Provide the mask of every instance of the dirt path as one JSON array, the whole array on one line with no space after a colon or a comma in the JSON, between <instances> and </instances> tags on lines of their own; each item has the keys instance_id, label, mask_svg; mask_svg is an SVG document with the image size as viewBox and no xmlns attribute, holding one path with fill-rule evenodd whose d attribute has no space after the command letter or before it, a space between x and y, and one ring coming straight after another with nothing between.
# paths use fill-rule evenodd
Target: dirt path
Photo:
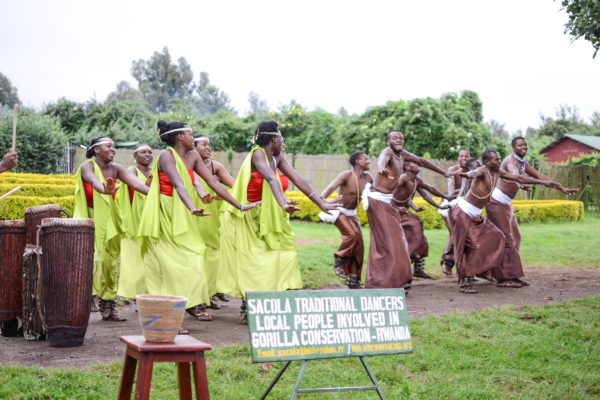
<instances>
[{"instance_id":1,"label":"dirt path","mask_svg":"<svg viewBox=\"0 0 600 400\"><path fill-rule=\"evenodd\" d=\"M600 269L566 268L541 268L539 269L528 269L526 279L532 286L517 289L507 288L498 288L493 284L480 280L475 284L480 293L473 295L467 295L459 293L454 279L443 277L433 281L420 280L414 283L407 298L409 317L415 318L431 315L440 315L458 311L480 310L487 307L506 305L544 304L595 295L600 295ZM83 346L74 348L54 348L49 346L47 342L28 342L21 337L9 338L0 336L0 364L69 368L122 360L124 353L124 347L119 340L120 335L141 334L134 305L119 308L120 314L129 319L124 322L102 322L99 313L92 313ZM184 325L193 336L216 347L228 344L240 344L249 342L247 326L240 325L239 307L240 299L233 299L228 303L220 302L222 310L211 310L214 320L210 322L199 322L186 315Z\"/></svg>"}]
</instances>

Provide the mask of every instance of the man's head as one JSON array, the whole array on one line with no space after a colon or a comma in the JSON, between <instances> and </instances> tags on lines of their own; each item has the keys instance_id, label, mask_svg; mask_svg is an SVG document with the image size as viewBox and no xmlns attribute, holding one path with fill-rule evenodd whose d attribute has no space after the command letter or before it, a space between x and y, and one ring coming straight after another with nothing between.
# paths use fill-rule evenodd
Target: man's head
<instances>
[{"instance_id":1,"label":"man's head","mask_svg":"<svg viewBox=\"0 0 600 400\"><path fill-rule=\"evenodd\" d=\"M407 172L411 172L415 174L418 174L420 170L420 169L419 165L413 162L409 161L405 161L404 166L404 171Z\"/></svg>"},{"instance_id":2,"label":"man's head","mask_svg":"<svg viewBox=\"0 0 600 400\"><path fill-rule=\"evenodd\" d=\"M484 151L482 158L483 164L490 169L490 170L495 172L499 170L501 164L499 155L497 151L487 149L489 150Z\"/></svg>"},{"instance_id":3,"label":"man's head","mask_svg":"<svg viewBox=\"0 0 600 400\"><path fill-rule=\"evenodd\" d=\"M528 149L527 143L524 137L519 136L512 139L511 144L514 154L522 158L526 156Z\"/></svg>"},{"instance_id":4,"label":"man's head","mask_svg":"<svg viewBox=\"0 0 600 400\"><path fill-rule=\"evenodd\" d=\"M466 171L471 171L476 169L482 166L481 162L479 159L475 158L471 158L465 162L465 168L468 170Z\"/></svg>"},{"instance_id":5,"label":"man's head","mask_svg":"<svg viewBox=\"0 0 600 400\"><path fill-rule=\"evenodd\" d=\"M403 134L399 131L395 130L388 133L387 142L388 145L394 152L398 153L402 151L403 149L404 143L404 139Z\"/></svg>"},{"instance_id":6,"label":"man's head","mask_svg":"<svg viewBox=\"0 0 600 400\"><path fill-rule=\"evenodd\" d=\"M458 160L459 164L462 169L466 168L466 162L471 158L471 154L469 150L467 149L462 149L459 151Z\"/></svg>"},{"instance_id":7,"label":"man's head","mask_svg":"<svg viewBox=\"0 0 600 400\"><path fill-rule=\"evenodd\" d=\"M370 160L368 156L363 152L358 151L353 153L350 157L349 162L352 166L353 168L357 166L361 168L365 171L370 169Z\"/></svg>"}]
</instances>

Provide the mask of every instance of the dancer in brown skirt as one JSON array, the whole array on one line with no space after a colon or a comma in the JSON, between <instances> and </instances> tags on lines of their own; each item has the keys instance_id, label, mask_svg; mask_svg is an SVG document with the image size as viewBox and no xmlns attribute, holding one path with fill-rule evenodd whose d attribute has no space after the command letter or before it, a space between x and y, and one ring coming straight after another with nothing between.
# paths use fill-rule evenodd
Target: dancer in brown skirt
<instances>
[{"instance_id":1,"label":"dancer in brown skirt","mask_svg":"<svg viewBox=\"0 0 600 400\"><path fill-rule=\"evenodd\" d=\"M350 157L349 161L353 168L338 175L335 180L328 185L321 194L321 197L326 199L331 193L339 187L339 199L343 205L339 211L331 211L330 214L320 213L319 215L322 220L328 222L333 222L340 232L342 237L342 242L339 248L334 254L334 271L338 276L346 279L348 287L352 289L360 287L364 250L364 245L360 223L357 213L357 208L360 202L360 196L366 184L372 182L372 178L368 171L370 167L369 157L364 152L354 152Z\"/></svg>"},{"instance_id":2,"label":"dancer in brown skirt","mask_svg":"<svg viewBox=\"0 0 600 400\"><path fill-rule=\"evenodd\" d=\"M417 176L420 170L419 166L415 163L406 160L404 167L404 172L398 180L398 184L394 190L392 200L392 204L397 207L401 215L401 224L404 231L408 246L410 258L414 265L413 270L413 277L419 277L427 279L432 279L434 278L425 272L425 259L428 255L428 243L424 233L423 221L418 215L409 211L409 207L418 212L423 211L426 207L417 207L412 200L417 190L429 204L439 209L449 209L449 205L441 206L435 202L427 192L427 191L450 202L456 196L448 196L443 194Z\"/></svg>"},{"instance_id":3,"label":"dancer in brown skirt","mask_svg":"<svg viewBox=\"0 0 600 400\"><path fill-rule=\"evenodd\" d=\"M410 256L405 236L401 224L401 217L397 208L392 205L392 193L397 185L398 179L403 172L404 161L412 161L423 167L430 169L447 177L451 175L426 160L404 150L404 138L401 132L393 131L388 134L387 142L388 147L383 150L378 158L377 171L372 188L370 184L366 185L362 195L363 207L367 212L370 228L370 249L365 284L365 288L408 288L412 278Z\"/></svg>"},{"instance_id":4,"label":"dancer in brown skirt","mask_svg":"<svg viewBox=\"0 0 600 400\"><path fill-rule=\"evenodd\" d=\"M542 184L549 187L559 187L558 183L548 180L544 181L510 173L500 169L500 156L495 150L486 150L482 156L484 166L467 173L460 173L463 177L473 180L469 191L464 198L460 198L458 204L452 211L452 221L454 230L455 248L455 260L459 274L460 291L464 293L478 293L473 287L473 277L480 274L491 279L490 271L495 268L501 268L504 250L504 234L492 223L481 215L482 210L488 202L498 179L501 178L525 184Z\"/></svg>"},{"instance_id":5,"label":"dancer in brown skirt","mask_svg":"<svg viewBox=\"0 0 600 400\"><path fill-rule=\"evenodd\" d=\"M437 212L441 214L442 218L448 229L449 235L441 259L442 272L446 275L452 275L452 268L454 265L454 243L451 225L449 218L450 209L455 205L457 200L455 200L451 203L444 201L440 204L443 206L450 203L450 208L439 209ZM448 169L448 173L467 172L466 163L471 157L471 152L467 149L459 150L458 163ZM447 178L447 195L453 195L459 191L463 180L462 176L458 175L455 175Z\"/></svg>"},{"instance_id":6,"label":"dancer in brown skirt","mask_svg":"<svg viewBox=\"0 0 600 400\"><path fill-rule=\"evenodd\" d=\"M524 274L519 251L521 240L518 224L511 204L519 189L519 185L513 181L500 178L497 182L490 200L486 206L487 218L505 234L504 256L501 267L493 270L492 274L498 281L498 286L520 287L529 285L528 283L520 279ZM529 175L537 179L546 180L551 180L535 169L524 159L528 149L526 140L522 137L516 137L511 142L513 153L503 160L500 168L514 175ZM566 194L576 193L578 189L568 189L559 185L555 188Z\"/></svg>"}]
</instances>

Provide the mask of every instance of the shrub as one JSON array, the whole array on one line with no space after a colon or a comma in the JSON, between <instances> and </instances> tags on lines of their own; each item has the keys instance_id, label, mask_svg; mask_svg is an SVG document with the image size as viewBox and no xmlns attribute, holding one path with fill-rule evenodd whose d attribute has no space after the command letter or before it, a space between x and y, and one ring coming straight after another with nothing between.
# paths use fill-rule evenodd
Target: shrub
<instances>
[{"instance_id":1,"label":"shrub","mask_svg":"<svg viewBox=\"0 0 600 400\"><path fill-rule=\"evenodd\" d=\"M74 196L54 197L19 196L15 195L12 195L0 201L0 219L6 220L13 219L24 219L24 212L25 208L30 207L51 204L58 204L72 215L74 207Z\"/></svg>"}]
</instances>

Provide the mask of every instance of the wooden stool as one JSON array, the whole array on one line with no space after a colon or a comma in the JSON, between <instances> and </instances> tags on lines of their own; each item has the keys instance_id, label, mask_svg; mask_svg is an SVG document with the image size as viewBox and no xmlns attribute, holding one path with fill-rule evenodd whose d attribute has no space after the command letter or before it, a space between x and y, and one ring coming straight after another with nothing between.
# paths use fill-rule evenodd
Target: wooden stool
<instances>
[{"instance_id":1,"label":"wooden stool","mask_svg":"<svg viewBox=\"0 0 600 400\"><path fill-rule=\"evenodd\" d=\"M204 350L211 350L211 346L190 336L178 335L172 343L147 342L142 335L120 336L120 338L127 346L118 400L130 400L137 362L140 361L137 377L135 399L148 399L150 392L153 366L153 362L178 362L178 376L180 399L192 399L192 395L190 375L190 361L193 366L193 373L197 399L209 399L208 381L204 355Z\"/></svg>"}]
</instances>

